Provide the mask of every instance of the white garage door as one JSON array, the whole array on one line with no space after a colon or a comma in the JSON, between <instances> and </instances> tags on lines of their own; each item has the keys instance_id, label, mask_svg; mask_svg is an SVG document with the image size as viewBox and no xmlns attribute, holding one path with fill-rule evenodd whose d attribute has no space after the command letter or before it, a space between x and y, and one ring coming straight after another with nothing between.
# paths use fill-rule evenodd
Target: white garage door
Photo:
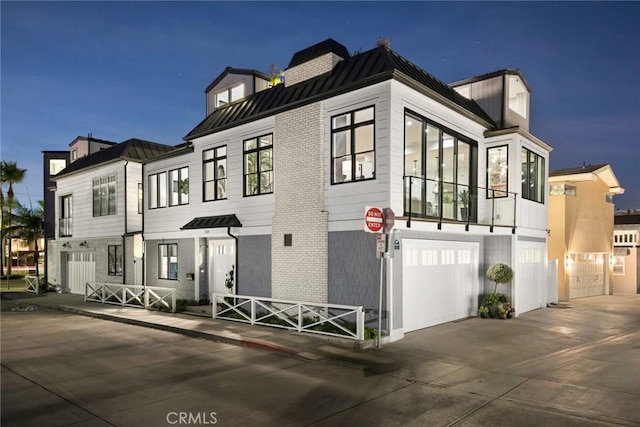
<instances>
[{"instance_id":1,"label":"white garage door","mask_svg":"<svg viewBox=\"0 0 640 427\"><path fill-rule=\"evenodd\" d=\"M71 252L67 254L67 281L70 292L76 294L85 294L85 283L95 281L95 252Z\"/></svg>"},{"instance_id":2,"label":"white garage door","mask_svg":"<svg viewBox=\"0 0 640 427\"><path fill-rule=\"evenodd\" d=\"M603 253L581 253L579 254L572 254L570 257L571 263L569 267L570 299L599 295L605 294L605 265Z\"/></svg>"},{"instance_id":3,"label":"white garage door","mask_svg":"<svg viewBox=\"0 0 640 427\"><path fill-rule=\"evenodd\" d=\"M518 242L517 247L517 265L514 278L514 306L516 313L520 314L546 306L546 291L547 287L546 276L546 244L533 242ZM498 289L504 291L506 285L502 284Z\"/></svg>"},{"instance_id":4,"label":"white garage door","mask_svg":"<svg viewBox=\"0 0 640 427\"><path fill-rule=\"evenodd\" d=\"M472 242L461 242L407 239L403 239L403 271L403 331L407 332L474 315L476 311L479 288L478 265L479 244Z\"/></svg>"}]
</instances>

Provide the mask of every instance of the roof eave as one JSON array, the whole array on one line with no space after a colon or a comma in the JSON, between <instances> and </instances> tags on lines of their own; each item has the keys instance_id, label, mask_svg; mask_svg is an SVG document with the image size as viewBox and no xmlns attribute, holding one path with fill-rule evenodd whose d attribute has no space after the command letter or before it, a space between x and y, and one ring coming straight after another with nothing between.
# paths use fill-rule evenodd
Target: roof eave
<instances>
[{"instance_id":1,"label":"roof eave","mask_svg":"<svg viewBox=\"0 0 640 427\"><path fill-rule=\"evenodd\" d=\"M540 147L549 152L553 151L553 147L549 145L532 134L519 126L496 130L492 130L485 132L485 137L489 137L498 136L504 135L512 133L516 133L530 140Z\"/></svg>"},{"instance_id":2,"label":"roof eave","mask_svg":"<svg viewBox=\"0 0 640 427\"><path fill-rule=\"evenodd\" d=\"M156 161L163 160L169 158L176 157L182 155L186 153L190 153L194 151L194 147L188 140L185 146L161 154L145 160L140 163L147 164Z\"/></svg>"}]
</instances>

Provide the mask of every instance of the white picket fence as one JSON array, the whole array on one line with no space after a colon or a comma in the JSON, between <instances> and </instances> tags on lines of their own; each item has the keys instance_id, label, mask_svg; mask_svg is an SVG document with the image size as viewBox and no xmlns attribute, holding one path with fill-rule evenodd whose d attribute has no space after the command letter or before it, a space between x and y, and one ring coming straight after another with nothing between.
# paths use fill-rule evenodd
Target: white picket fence
<instances>
[{"instance_id":1,"label":"white picket fence","mask_svg":"<svg viewBox=\"0 0 640 427\"><path fill-rule=\"evenodd\" d=\"M213 293L211 297L213 318L237 321L247 323L288 329L303 332L333 336L358 340L364 340L364 329L365 318L363 306L355 306L314 303L249 296L222 294Z\"/></svg>"},{"instance_id":2,"label":"white picket fence","mask_svg":"<svg viewBox=\"0 0 640 427\"><path fill-rule=\"evenodd\" d=\"M176 298L175 289L159 287L135 285L87 282L85 286L85 301L96 302L107 304L119 305L123 307L136 307L150 309L167 310L173 312L176 310Z\"/></svg>"},{"instance_id":3,"label":"white picket fence","mask_svg":"<svg viewBox=\"0 0 640 427\"><path fill-rule=\"evenodd\" d=\"M44 276L26 275L25 278L25 291L37 294L40 292L40 285L43 284Z\"/></svg>"}]
</instances>

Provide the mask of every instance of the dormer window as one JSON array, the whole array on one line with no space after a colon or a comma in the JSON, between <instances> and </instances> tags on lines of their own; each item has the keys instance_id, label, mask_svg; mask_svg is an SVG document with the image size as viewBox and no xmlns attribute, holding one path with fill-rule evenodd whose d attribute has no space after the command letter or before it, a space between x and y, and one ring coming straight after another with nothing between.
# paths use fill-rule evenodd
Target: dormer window
<instances>
[{"instance_id":1,"label":"dormer window","mask_svg":"<svg viewBox=\"0 0 640 427\"><path fill-rule=\"evenodd\" d=\"M245 86L243 82L241 84L228 88L222 91L216 93L215 98L215 108L223 106L240 99L244 98L245 94Z\"/></svg>"},{"instance_id":2,"label":"dormer window","mask_svg":"<svg viewBox=\"0 0 640 427\"><path fill-rule=\"evenodd\" d=\"M509 98L508 105L510 109L524 118L527 118L528 91L518 75L509 75L509 83L508 87Z\"/></svg>"}]
</instances>

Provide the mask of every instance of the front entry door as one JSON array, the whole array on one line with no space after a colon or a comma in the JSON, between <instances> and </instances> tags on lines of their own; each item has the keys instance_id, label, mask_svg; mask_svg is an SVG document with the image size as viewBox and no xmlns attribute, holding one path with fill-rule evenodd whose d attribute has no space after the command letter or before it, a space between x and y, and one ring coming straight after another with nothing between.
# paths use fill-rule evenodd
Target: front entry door
<instances>
[{"instance_id":1,"label":"front entry door","mask_svg":"<svg viewBox=\"0 0 640 427\"><path fill-rule=\"evenodd\" d=\"M236 276L235 267L235 240L231 239L222 239L218 240L210 240L208 249L209 257L209 263L208 267L209 275L209 282L213 292L222 294L235 293L235 280ZM234 273L234 287L229 290L225 285L225 281L233 267Z\"/></svg>"}]
</instances>

